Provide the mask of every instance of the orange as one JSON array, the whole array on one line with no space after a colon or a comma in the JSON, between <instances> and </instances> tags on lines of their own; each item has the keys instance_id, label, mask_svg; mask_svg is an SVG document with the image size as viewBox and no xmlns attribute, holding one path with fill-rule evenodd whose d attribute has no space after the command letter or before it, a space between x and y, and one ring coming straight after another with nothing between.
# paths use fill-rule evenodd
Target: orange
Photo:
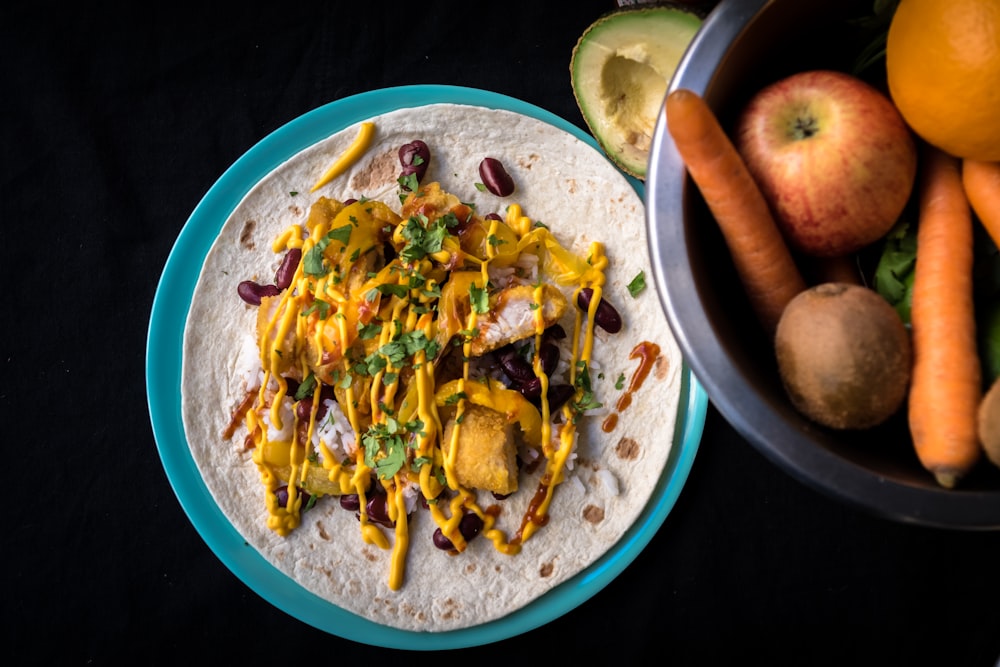
<instances>
[{"instance_id":1,"label":"orange","mask_svg":"<svg viewBox=\"0 0 1000 667\"><path fill-rule=\"evenodd\" d=\"M902 116L915 133L929 143L956 157L990 161L1000 160L1000 0L901 0L890 24L886 48L886 72L890 95Z\"/></svg>"}]
</instances>

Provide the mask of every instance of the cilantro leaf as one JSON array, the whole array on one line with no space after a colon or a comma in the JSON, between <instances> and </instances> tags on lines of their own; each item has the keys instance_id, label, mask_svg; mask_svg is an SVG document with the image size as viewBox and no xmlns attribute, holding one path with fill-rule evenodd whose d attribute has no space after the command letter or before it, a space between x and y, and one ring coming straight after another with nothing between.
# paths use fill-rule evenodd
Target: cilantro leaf
<instances>
[{"instance_id":1,"label":"cilantro leaf","mask_svg":"<svg viewBox=\"0 0 1000 667\"><path fill-rule=\"evenodd\" d=\"M312 395L317 384L317 381L314 374L311 372L299 386L295 393L294 398L297 401Z\"/></svg>"},{"instance_id":2,"label":"cilantro leaf","mask_svg":"<svg viewBox=\"0 0 1000 667\"><path fill-rule=\"evenodd\" d=\"M449 224L455 218L452 214L451 218L444 216L428 224L425 216L411 216L404 225L402 235L407 242L403 249L399 252L400 259L407 263L412 264L429 255L440 251L443 247L444 239L449 235L448 228Z\"/></svg>"},{"instance_id":3,"label":"cilantro leaf","mask_svg":"<svg viewBox=\"0 0 1000 667\"><path fill-rule=\"evenodd\" d=\"M471 305L474 312L478 314L483 314L488 312L489 308L489 297L486 289L477 287L474 283L470 283L469 289Z\"/></svg>"},{"instance_id":4,"label":"cilantro leaf","mask_svg":"<svg viewBox=\"0 0 1000 667\"><path fill-rule=\"evenodd\" d=\"M646 285L644 271L640 271L627 286L628 291L633 298L645 289Z\"/></svg>"},{"instance_id":5,"label":"cilantro leaf","mask_svg":"<svg viewBox=\"0 0 1000 667\"><path fill-rule=\"evenodd\" d=\"M303 271L308 275L316 277L321 277L326 275L329 271L326 265L324 254L326 249L331 241L335 240L339 241L342 245L346 246L350 237L352 225L345 225L330 231L315 244L303 257Z\"/></svg>"},{"instance_id":6,"label":"cilantro leaf","mask_svg":"<svg viewBox=\"0 0 1000 667\"><path fill-rule=\"evenodd\" d=\"M352 229L352 225L348 224L337 228L333 229L327 233L326 238L339 241L344 246L348 245Z\"/></svg>"},{"instance_id":7,"label":"cilantro leaf","mask_svg":"<svg viewBox=\"0 0 1000 667\"><path fill-rule=\"evenodd\" d=\"M584 361L577 361L577 368L578 373L575 382L576 387L580 390L579 398L574 400L572 404L573 409L578 412L584 412L591 409L596 409L602 407L602 403L596 400L596 397L592 389L588 366Z\"/></svg>"}]
</instances>

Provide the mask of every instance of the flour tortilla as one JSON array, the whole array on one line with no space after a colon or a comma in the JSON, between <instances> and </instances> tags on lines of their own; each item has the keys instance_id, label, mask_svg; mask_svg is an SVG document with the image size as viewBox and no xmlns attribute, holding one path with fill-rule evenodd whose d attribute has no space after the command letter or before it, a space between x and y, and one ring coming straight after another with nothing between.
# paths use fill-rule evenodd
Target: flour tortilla
<instances>
[{"instance_id":1,"label":"flour tortilla","mask_svg":"<svg viewBox=\"0 0 1000 667\"><path fill-rule=\"evenodd\" d=\"M306 149L279 166L250 191L227 219L203 266L185 328L182 380L183 421L191 451L205 482L224 514L252 547L297 584L340 607L372 621L403 630L442 632L487 623L516 611L593 563L618 541L643 510L667 462L673 438L681 386L681 356L651 287L632 298L626 286L641 270L650 276L642 200L623 176L599 152L568 133L522 114L466 105L437 104L395 111L375 118L375 143L347 172L312 194L308 190L353 141L359 128L353 125ZM220 435L244 394L241 370L246 364L246 342L253 337L255 310L237 297L237 283L248 278L270 283L280 259L270 249L274 237L293 223L303 223L312 202L322 195L339 199L366 196L398 207L398 147L417 138L427 142L433 156L424 182L434 180L485 215L519 202L525 214L546 224L565 246L585 255L591 241L603 242L609 260L605 296L623 315L624 329L615 336L597 332L592 373L595 393L610 415L622 391L614 386L621 373L629 380L638 364L628 354L641 341L655 342L662 351L649 376L610 434L602 431L600 414L581 420L576 461L555 493L548 524L526 542L519 556L501 555L487 538L473 539L464 553L455 557L432 546L435 524L427 510L412 514L404 587L394 592L387 587L390 553L363 542L355 514L341 508L335 498L324 498L304 514L301 526L286 538L269 531L260 474L243 444L247 432L242 425L230 441ZM477 189L479 160L488 155L501 161L515 180L516 192L502 199ZM500 526L511 538L537 486L535 478L522 479L519 492L504 501Z\"/></svg>"}]
</instances>

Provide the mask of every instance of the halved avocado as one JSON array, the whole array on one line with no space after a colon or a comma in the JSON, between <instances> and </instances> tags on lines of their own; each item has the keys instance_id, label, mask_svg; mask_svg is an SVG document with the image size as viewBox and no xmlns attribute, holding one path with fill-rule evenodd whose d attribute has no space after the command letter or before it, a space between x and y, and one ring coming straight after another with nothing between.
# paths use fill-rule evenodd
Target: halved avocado
<instances>
[{"instance_id":1,"label":"halved avocado","mask_svg":"<svg viewBox=\"0 0 1000 667\"><path fill-rule=\"evenodd\" d=\"M702 15L691 8L665 4L650 6L635 6L610 12L592 23L582 34L573 50L570 66L571 82L575 98L589 130L612 161L623 171L644 180L654 127L670 80L684 52L702 23Z\"/></svg>"}]
</instances>

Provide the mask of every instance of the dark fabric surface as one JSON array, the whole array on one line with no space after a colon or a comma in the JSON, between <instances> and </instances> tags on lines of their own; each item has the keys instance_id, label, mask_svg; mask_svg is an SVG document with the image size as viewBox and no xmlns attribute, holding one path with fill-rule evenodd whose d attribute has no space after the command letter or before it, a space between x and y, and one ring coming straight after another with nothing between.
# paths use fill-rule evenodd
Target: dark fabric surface
<instances>
[{"instance_id":1,"label":"dark fabric surface","mask_svg":"<svg viewBox=\"0 0 1000 667\"><path fill-rule=\"evenodd\" d=\"M5 524L0 653L12 664L344 664L396 659L516 664L541 659L627 664L653 657L670 664L906 664L993 665L1000 654L1000 534L945 531L889 522L831 500L782 472L744 441L711 407L690 479L661 529L630 567L594 597L545 626L485 647L429 655L377 648L322 632L266 602L224 567L191 525L172 490L159 458L146 404L145 355L150 312L161 269L181 228L206 191L238 157L271 132L313 108L367 90L414 83L452 84L489 89L535 104L584 127L569 84L569 55L580 32L614 3L599 0L563 3L535 1L497 3L276 3L268 6L135 4L100 10L80 4L12 3L0 10L0 94L3 98L0 265L5 286L1 402L8 511Z\"/></svg>"}]
</instances>

